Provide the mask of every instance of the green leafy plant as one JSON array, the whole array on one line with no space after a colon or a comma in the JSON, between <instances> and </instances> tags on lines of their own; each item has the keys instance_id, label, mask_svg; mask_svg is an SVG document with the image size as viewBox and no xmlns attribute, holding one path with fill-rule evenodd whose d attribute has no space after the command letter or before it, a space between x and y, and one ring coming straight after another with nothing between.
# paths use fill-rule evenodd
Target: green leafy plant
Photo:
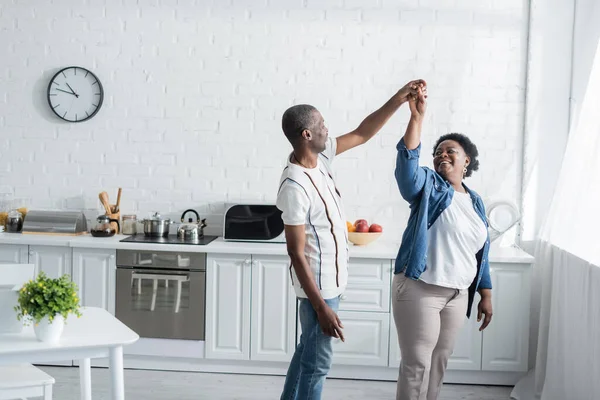
<instances>
[{"instance_id":1,"label":"green leafy plant","mask_svg":"<svg viewBox=\"0 0 600 400\"><path fill-rule=\"evenodd\" d=\"M23 285L19 292L18 301L18 305L14 307L19 321L23 320L26 325L32 322L37 325L43 318L47 316L51 324L56 315L62 315L66 321L68 314L74 314L79 317L81 317L79 299L77 295L77 285L71 281L70 276L66 274L57 279L48 278L44 272L40 272L35 280L31 280Z\"/></svg>"}]
</instances>

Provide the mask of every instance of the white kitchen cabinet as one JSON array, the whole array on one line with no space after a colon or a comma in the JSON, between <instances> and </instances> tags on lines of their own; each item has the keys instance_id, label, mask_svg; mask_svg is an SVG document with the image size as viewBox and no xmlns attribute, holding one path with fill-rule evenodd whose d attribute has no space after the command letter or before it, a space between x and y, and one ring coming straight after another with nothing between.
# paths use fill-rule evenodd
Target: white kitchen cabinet
<instances>
[{"instance_id":1,"label":"white kitchen cabinet","mask_svg":"<svg viewBox=\"0 0 600 400\"><path fill-rule=\"evenodd\" d=\"M73 274L72 279L78 286L80 302L82 306L100 307L115 315L116 260L116 251L113 249L99 249L73 248Z\"/></svg>"},{"instance_id":2,"label":"white kitchen cabinet","mask_svg":"<svg viewBox=\"0 0 600 400\"><path fill-rule=\"evenodd\" d=\"M285 256L268 256L252 256L252 284L251 307L251 328L250 332L251 344L250 359L260 361L281 361L286 362L290 360L295 350L296 320L296 297L289 276L289 258Z\"/></svg>"},{"instance_id":3,"label":"white kitchen cabinet","mask_svg":"<svg viewBox=\"0 0 600 400\"><path fill-rule=\"evenodd\" d=\"M343 331L345 339L345 343L338 339L334 339L333 348L333 364L357 365L362 366L388 366L389 322L389 313L361 312L339 311L338 315L344 327Z\"/></svg>"},{"instance_id":4,"label":"white kitchen cabinet","mask_svg":"<svg viewBox=\"0 0 600 400\"><path fill-rule=\"evenodd\" d=\"M500 371L523 372L528 370L528 353L530 298L530 280L531 264L507 264L491 264L492 294L494 312L492 322L483 332L482 369L486 371Z\"/></svg>"},{"instance_id":5,"label":"white kitchen cabinet","mask_svg":"<svg viewBox=\"0 0 600 400\"><path fill-rule=\"evenodd\" d=\"M448 370L481 370L482 334L479 330L481 323L477 323L477 308L480 298L477 293L474 300L471 316L468 320L465 314L465 321L457 337L454 348L453 353L448 361Z\"/></svg>"},{"instance_id":6,"label":"white kitchen cabinet","mask_svg":"<svg viewBox=\"0 0 600 400\"><path fill-rule=\"evenodd\" d=\"M399 347L397 331L395 323L393 316L393 311L389 315L389 359L388 366L392 368L399 368L400 363L401 359L401 355Z\"/></svg>"},{"instance_id":7,"label":"white kitchen cabinet","mask_svg":"<svg viewBox=\"0 0 600 400\"><path fill-rule=\"evenodd\" d=\"M29 253L28 255L29 245L19 245L5 244L0 246L0 263L11 264L27 264L29 261Z\"/></svg>"},{"instance_id":8,"label":"white kitchen cabinet","mask_svg":"<svg viewBox=\"0 0 600 400\"><path fill-rule=\"evenodd\" d=\"M207 359L249 360L250 355L250 311L251 255L223 254L208 254L207 259L206 288L206 335L205 342L206 350L205 355Z\"/></svg>"},{"instance_id":9,"label":"white kitchen cabinet","mask_svg":"<svg viewBox=\"0 0 600 400\"><path fill-rule=\"evenodd\" d=\"M55 246L33 245L29 247L29 263L35 264L35 275L37 276L40 271L44 271L49 278L58 278L63 275L66 274L72 275L72 267L71 248L66 246Z\"/></svg>"}]
</instances>

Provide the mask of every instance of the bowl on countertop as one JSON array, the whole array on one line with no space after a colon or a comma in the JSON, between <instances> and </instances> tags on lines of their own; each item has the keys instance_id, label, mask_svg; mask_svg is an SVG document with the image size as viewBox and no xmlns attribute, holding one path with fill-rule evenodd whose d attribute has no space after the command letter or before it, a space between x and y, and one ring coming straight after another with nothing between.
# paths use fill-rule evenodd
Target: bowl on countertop
<instances>
[{"instance_id":1,"label":"bowl on countertop","mask_svg":"<svg viewBox=\"0 0 600 400\"><path fill-rule=\"evenodd\" d=\"M349 241L356 245L360 246L367 245L378 239L382 234L382 232L348 232L348 237Z\"/></svg>"}]
</instances>

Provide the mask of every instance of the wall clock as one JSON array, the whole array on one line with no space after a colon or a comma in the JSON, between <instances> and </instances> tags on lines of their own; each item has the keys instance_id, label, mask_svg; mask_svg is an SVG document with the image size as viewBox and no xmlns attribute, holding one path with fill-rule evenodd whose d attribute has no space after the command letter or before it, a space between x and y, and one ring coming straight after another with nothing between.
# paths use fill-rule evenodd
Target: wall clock
<instances>
[{"instance_id":1,"label":"wall clock","mask_svg":"<svg viewBox=\"0 0 600 400\"><path fill-rule=\"evenodd\" d=\"M92 118L99 110L103 103L104 93L101 83L97 77L90 71L84 68L75 66L71 66L63 69L56 73L50 81L47 91L48 103L55 114L62 119L69 122L81 122Z\"/></svg>"}]
</instances>

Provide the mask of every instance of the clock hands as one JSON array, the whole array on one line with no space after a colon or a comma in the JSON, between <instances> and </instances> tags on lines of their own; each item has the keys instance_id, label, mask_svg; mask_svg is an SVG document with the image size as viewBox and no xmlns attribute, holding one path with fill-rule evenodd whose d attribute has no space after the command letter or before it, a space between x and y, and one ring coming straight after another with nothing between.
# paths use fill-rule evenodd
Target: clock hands
<instances>
[{"instance_id":1,"label":"clock hands","mask_svg":"<svg viewBox=\"0 0 600 400\"><path fill-rule=\"evenodd\" d=\"M69 94L73 95L77 97L79 96L73 92L69 92L58 88L55 89L58 91L59 91Z\"/></svg>"},{"instance_id":2,"label":"clock hands","mask_svg":"<svg viewBox=\"0 0 600 400\"><path fill-rule=\"evenodd\" d=\"M77 94L76 94L69 84L66 82L65 82L67 86L68 86L71 91L72 94L75 95L78 99L79 95Z\"/></svg>"}]
</instances>

